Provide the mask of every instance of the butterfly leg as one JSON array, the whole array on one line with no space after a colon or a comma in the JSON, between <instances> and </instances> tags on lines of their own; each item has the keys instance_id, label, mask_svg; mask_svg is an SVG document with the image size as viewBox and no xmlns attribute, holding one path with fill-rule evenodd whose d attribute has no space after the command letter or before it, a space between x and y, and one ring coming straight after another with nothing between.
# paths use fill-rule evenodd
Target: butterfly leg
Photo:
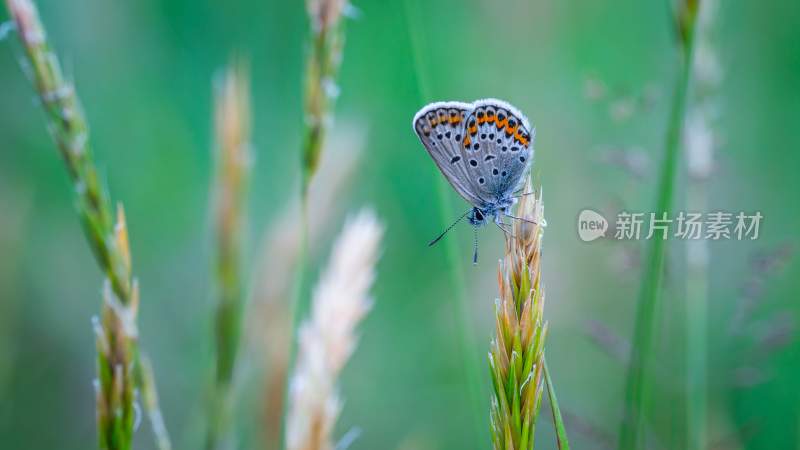
<instances>
[{"instance_id":1,"label":"butterfly leg","mask_svg":"<svg viewBox=\"0 0 800 450\"><path fill-rule=\"evenodd\" d=\"M503 226L507 227L511 225L505 223L501 221L495 221L496 226L502 230L508 238L509 237L515 239L517 239L516 235L513 234L513 232Z\"/></svg>"},{"instance_id":2,"label":"butterfly leg","mask_svg":"<svg viewBox=\"0 0 800 450\"><path fill-rule=\"evenodd\" d=\"M522 221L528 223L539 225L539 223L535 221L530 220L523 218L511 215L506 213L505 216L506 216L513 219Z\"/></svg>"},{"instance_id":3,"label":"butterfly leg","mask_svg":"<svg viewBox=\"0 0 800 450\"><path fill-rule=\"evenodd\" d=\"M535 194L535 191L531 192L530 192L513 196L510 198L514 198L515 199L530 195ZM517 191L518 192L522 191L520 190L521 191ZM517 194L516 192L514 193Z\"/></svg>"}]
</instances>

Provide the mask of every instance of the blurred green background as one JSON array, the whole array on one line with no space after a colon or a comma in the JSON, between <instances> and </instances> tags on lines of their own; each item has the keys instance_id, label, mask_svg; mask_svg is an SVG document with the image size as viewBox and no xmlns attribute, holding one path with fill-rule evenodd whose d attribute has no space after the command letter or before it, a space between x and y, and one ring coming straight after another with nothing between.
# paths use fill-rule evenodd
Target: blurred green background
<instances>
[{"instance_id":1,"label":"blurred green background","mask_svg":"<svg viewBox=\"0 0 800 450\"><path fill-rule=\"evenodd\" d=\"M488 448L488 371L481 387L483 429L472 431L474 421L458 351L459 330L445 246L425 247L443 228L442 207L461 212L467 205L452 192L449 207L439 203L437 171L410 128L411 117L429 100L507 99L527 114L537 129L535 175L544 189L546 218L544 269L550 329L547 354L574 448L613 447L622 414L625 365L609 351L626 344L631 335L640 276L638 243L605 240L586 244L577 238L575 221L580 209L651 211L677 58L667 2L615 1L407 1L355 0L358 16L349 22L334 129L352 129L366 137L358 166L326 222L314 262L324 261L345 214L369 203L387 225L373 309L363 325L360 347L341 378L346 405L336 435L358 426L362 432L352 449L443 449ZM212 366L211 314L212 310L210 211L212 77L234 51L251 58L255 153L250 200L250 276L256 285L264 233L297 194L307 22L304 1L38 0L42 18L70 77L74 79L89 119L96 159L114 200L125 204L142 300L140 323L141 342L153 359L166 421L177 448L199 448ZM709 316L709 448L800 449L800 348L794 336L800 263L792 255L800 218L800 88L800 3L793 1L758 2L730 0L719 8L712 37L725 75L717 92L719 146L715 170L707 185L711 210L760 212L765 216L759 240L711 242ZM0 448L86 449L94 445L94 341L90 319L99 310L101 277L80 231L66 174L20 64L22 52L13 35L0 43ZM652 448L681 449L686 435L684 243L672 241L653 372L657 381L648 400L648 435ZM493 321L497 260L502 250L502 234L493 227L480 231L480 265L471 267L471 230L465 224L448 236L460 248L474 345L467 354L484 370ZM249 405L236 420L241 448L259 448L261 417ZM542 410L536 448L555 448L548 410ZM612 162L622 154L645 162L638 175ZM243 384L245 398L261 399L258 371ZM137 449L153 448L146 424L137 432ZM677 208L683 205L687 180L682 157ZM752 306L733 332L730 325L746 303ZM609 338L598 346L600 331Z\"/></svg>"}]
</instances>

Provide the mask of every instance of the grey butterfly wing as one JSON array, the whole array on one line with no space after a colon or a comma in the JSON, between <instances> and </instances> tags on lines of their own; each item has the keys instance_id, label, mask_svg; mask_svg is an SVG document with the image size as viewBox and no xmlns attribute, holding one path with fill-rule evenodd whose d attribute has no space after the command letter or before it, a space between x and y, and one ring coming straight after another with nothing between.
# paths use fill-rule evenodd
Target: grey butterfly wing
<instances>
[{"instance_id":1,"label":"grey butterfly wing","mask_svg":"<svg viewBox=\"0 0 800 450\"><path fill-rule=\"evenodd\" d=\"M462 146L465 118L471 111L473 105L459 102L436 102L428 105L421 109L415 116L412 124L415 132L423 145L441 172L456 191L466 200L472 204L481 207L486 203L473 192L467 179L469 175L465 152Z\"/></svg>"},{"instance_id":2,"label":"grey butterfly wing","mask_svg":"<svg viewBox=\"0 0 800 450\"><path fill-rule=\"evenodd\" d=\"M509 104L498 99L487 99L474 102L472 111L466 118L465 136L463 137L462 148L466 154L468 173L467 181L471 185L467 188L485 202L494 203L501 199L509 197L520 186L533 158L533 145L534 133L526 117L518 110Z\"/></svg>"}]
</instances>

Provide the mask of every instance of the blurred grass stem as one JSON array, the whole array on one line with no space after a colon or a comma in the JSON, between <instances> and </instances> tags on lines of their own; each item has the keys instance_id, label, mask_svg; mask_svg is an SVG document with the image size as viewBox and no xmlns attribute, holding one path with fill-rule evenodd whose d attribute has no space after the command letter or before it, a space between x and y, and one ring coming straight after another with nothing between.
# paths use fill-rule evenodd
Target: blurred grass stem
<instances>
[{"instance_id":1,"label":"blurred grass stem","mask_svg":"<svg viewBox=\"0 0 800 450\"><path fill-rule=\"evenodd\" d=\"M463 257L457 246L457 242L452 237L443 241L447 258L446 265L449 269L450 283L455 295L450 296L456 317L459 337L457 351L461 359L471 407L475 438L475 443L483 440L480 430L484 429L482 412L486 410L481 394L482 379L479 361L472 353L476 347L465 287L466 283L464 276ZM427 78L428 71L425 57L423 53L422 32L418 24L418 19L411 4L412 0L404 0L408 33L411 44L419 93L422 102L431 102L432 97ZM457 215L450 200L451 190L446 181L437 171L430 171L436 180L440 214L440 224L442 229L446 228Z\"/></svg>"},{"instance_id":2,"label":"blurred grass stem","mask_svg":"<svg viewBox=\"0 0 800 450\"><path fill-rule=\"evenodd\" d=\"M713 171L715 148L719 140L717 131L713 125L718 90L724 71L718 59L713 37L713 30L719 5L716 0L705 0L698 8L695 35L695 50L691 61L692 75L689 110L686 121L683 139L688 177L686 197L688 211L707 211L709 200L708 181ZM687 413L686 417L688 450L701 450L709 447L708 338L709 255L708 240L696 239L687 241L686 254L686 350L687 376L686 381Z\"/></svg>"},{"instance_id":3,"label":"blurred grass stem","mask_svg":"<svg viewBox=\"0 0 800 450\"><path fill-rule=\"evenodd\" d=\"M296 351L295 335L299 324L299 319L308 308L306 281L310 278L309 255L309 190L320 161L328 130L332 121L332 113L335 101L339 94L338 77L345 40L345 11L349 4L348 0L306 0L306 6L310 27L308 56L306 64L304 95L304 122L303 139L301 151L301 226L300 249L296 270L295 285L289 308L291 331L289 365L293 364Z\"/></svg>"},{"instance_id":4,"label":"blurred grass stem","mask_svg":"<svg viewBox=\"0 0 800 450\"><path fill-rule=\"evenodd\" d=\"M708 245L705 239L687 241L686 307L687 333L686 353L687 357L687 415L686 419L688 444L687 450L702 450L708 448L707 424L708 416L707 378L708 374L707 364L708 352L707 331L708 311L708 268L707 259ZM687 208L691 211L707 211L707 191L704 185L691 183L687 188Z\"/></svg>"},{"instance_id":5,"label":"blurred grass stem","mask_svg":"<svg viewBox=\"0 0 800 450\"><path fill-rule=\"evenodd\" d=\"M618 447L624 450L630 450L641 447L644 416L644 398L649 385L647 374L649 364L653 355L653 340L658 322L657 313L659 307L665 262L666 240L654 238L649 243L639 295L626 383L624 415L621 426ZM657 189L657 199L654 211L658 213L669 212L672 207L677 164L686 108L686 100L691 71L695 20L699 0L683 0L675 17L675 24L680 47L677 75L674 88L665 143L663 162Z\"/></svg>"}]
</instances>

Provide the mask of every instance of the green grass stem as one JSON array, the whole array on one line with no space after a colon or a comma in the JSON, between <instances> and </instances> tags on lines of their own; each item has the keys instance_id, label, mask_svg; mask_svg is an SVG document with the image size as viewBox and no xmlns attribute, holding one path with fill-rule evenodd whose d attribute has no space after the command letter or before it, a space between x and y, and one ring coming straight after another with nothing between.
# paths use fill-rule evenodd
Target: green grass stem
<instances>
[{"instance_id":1,"label":"green grass stem","mask_svg":"<svg viewBox=\"0 0 800 450\"><path fill-rule=\"evenodd\" d=\"M451 297L459 335L457 351L460 357L472 411L475 443L483 440L480 430L484 429L483 411L486 409L481 398L481 373L479 361L472 353L476 347L475 339L473 335L465 286L463 255L459 250L456 241L452 239L444 239L445 250L450 280L454 293ZM416 79L421 103L433 101L427 77L428 71L425 57L423 53L422 32L418 25L418 18L414 14L415 8L410 4L411 0L404 0L405 12L409 38L411 42ZM440 222L442 229L450 225L457 216L451 201L451 188L437 170L429 170L436 179L440 216Z\"/></svg>"},{"instance_id":2,"label":"green grass stem","mask_svg":"<svg viewBox=\"0 0 800 450\"><path fill-rule=\"evenodd\" d=\"M626 381L624 414L620 431L618 446L620 450L629 450L640 448L642 444L642 426L644 419L644 399L650 382L646 374L653 354L652 344L658 322L657 312L659 308L661 289L665 262L666 240L654 238L650 241L645 261L643 278L639 293L631 351ZM657 198L654 212L658 214L665 212L669 214L672 207L675 187L675 180L686 107L686 100L691 71L694 28L697 6L697 0L685 0L676 16L675 22L681 49L665 141L664 154L657 191Z\"/></svg>"},{"instance_id":3,"label":"green grass stem","mask_svg":"<svg viewBox=\"0 0 800 450\"><path fill-rule=\"evenodd\" d=\"M551 410L556 431L557 443L559 450L569 450L570 448L567 432L566 430L558 403L555 390L550 374L547 362L545 357L544 362L544 374L547 391L550 402Z\"/></svg>"}]
</instances>

